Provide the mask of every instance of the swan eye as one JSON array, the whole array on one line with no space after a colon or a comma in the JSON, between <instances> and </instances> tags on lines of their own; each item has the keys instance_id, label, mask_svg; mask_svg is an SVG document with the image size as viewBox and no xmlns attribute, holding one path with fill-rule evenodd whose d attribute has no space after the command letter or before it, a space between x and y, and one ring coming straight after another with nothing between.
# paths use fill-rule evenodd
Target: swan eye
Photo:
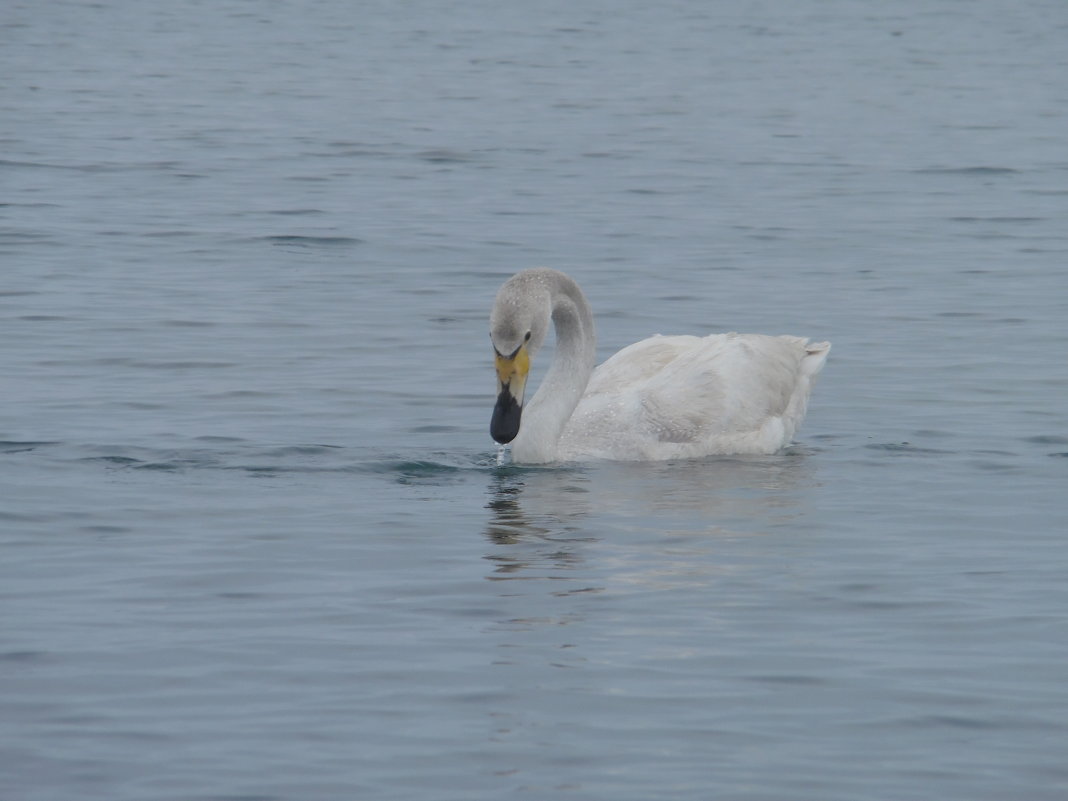
<instances>
[{"instance_id":1,"label":"swan eye","mask_svg":"<svg viewBox=\"0 0 1068 801\"><path fill-rule=\"evenodd\" d=\"M525 333L524 341L529 341L531 338L531 331L529 331Z\"/></svg>"}]
</instances>

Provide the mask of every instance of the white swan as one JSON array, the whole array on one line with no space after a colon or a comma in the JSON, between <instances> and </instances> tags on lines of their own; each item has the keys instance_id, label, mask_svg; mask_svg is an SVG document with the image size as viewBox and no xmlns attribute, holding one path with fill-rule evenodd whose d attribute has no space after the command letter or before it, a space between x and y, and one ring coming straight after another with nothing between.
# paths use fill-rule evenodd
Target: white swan
<instances>
[{"instance_id":1,"label":"white swan","mask_svg":"<svg viewBox=\"0 0 1068 801\"><path fill-rule=\"evenodd\" d=\"M654 336L624 348L594 370L596 346L592 310L577 283L559 270L541 268L522 271L506 281L497 294L490 322L498 379L498 395L490 427L495 441L511 444L513 462L528 463L598 459L631 460L661 460L721 454L770 454L789 444L803 418L814 378L824 365L831 343L810 344L806 338L733 333L705 336ZM556 346L553 360L536 394L524 408L524 389L531 361L545 340L550 320L555 324Z\"/></svg>"}]
</instances>

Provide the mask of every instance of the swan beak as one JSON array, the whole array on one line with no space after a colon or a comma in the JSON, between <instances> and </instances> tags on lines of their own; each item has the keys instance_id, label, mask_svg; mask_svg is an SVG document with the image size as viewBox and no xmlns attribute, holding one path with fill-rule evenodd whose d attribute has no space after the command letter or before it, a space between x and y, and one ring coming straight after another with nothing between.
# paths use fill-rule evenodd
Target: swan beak
<instances>
[{"instance_id":1,"label":"swan beak","mask_svg":"<svg viewBox=\"0 0 1068 801\"><path fill-rule=\"evenodd\" d=\"M526 345L522 345L510 356L503 356L499 353L495 353L495 358L498 381L498 395L491 420L490 431L494 440L502 444L510 443L518 434L520 427L525 386L530 366L530 360Z\"/></svg>"}]
</instances>

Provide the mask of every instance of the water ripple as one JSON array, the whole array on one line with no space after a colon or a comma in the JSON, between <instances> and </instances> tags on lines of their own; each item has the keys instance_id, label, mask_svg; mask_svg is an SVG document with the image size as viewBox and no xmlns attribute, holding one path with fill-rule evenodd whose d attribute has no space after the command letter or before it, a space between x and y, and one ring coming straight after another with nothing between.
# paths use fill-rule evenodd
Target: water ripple
<instances>
[{"instance_id":1,"label":"water ripple","mask_svg":"<svg viewBox=\"0 0 1068 801\"><path fill-rule=\"evenodd\" d=\"M269 235L260 238L261 240L280 247L312 248L323 247L349 247L361 244L365 241L359 238L344 236L283 235Z\"/></svg>"}]
</instances>

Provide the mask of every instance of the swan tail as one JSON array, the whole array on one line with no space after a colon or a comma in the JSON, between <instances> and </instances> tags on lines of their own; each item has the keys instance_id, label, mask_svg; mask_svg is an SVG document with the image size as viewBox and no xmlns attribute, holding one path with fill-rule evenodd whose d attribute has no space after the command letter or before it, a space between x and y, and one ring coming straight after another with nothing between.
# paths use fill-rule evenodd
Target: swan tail
<instances>
[{"instance_id":1,"label":"swan tail","mask_svg":"<svg viewBox=\"0 0 1068 801\"><path fill-rule=\"evenodd\" d=\"M831 347L829 342L805 343L805 353L799 365L799 374L797 382L782 420L784 436L782 442L782 447L790 443L805 417L812 386L817 375L824 366Z\"/></svg>"},{"instance_id":2,"label":"swan tail","mask_svg":"<svg viewBox=\"0 0 1068 801\"><path fill-rule=\"evenodd\" d=\"M826 341L817 343L807 343L805 347L806 354L802 359L800 366L802 375L812 377L819 373L823 368L831 348L831 343Z\"/></svg>"}]
</instances>

